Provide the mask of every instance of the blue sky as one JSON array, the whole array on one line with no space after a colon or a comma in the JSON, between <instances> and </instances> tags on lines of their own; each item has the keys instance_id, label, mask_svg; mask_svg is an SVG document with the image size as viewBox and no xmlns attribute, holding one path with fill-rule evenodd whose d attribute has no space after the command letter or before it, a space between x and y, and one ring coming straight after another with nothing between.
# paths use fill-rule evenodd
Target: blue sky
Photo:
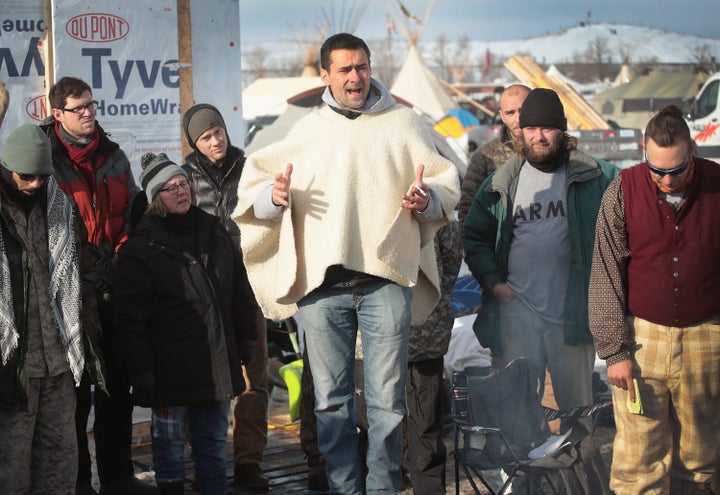
<instances>
[{"instance_id":1,"label":"blue sky","mask_svg":"<svg viewBox=\"0 0 720 495\"><path fill-rule=\"evenodd\" d=\"M720 38L718 19L720 5L717 0L456 0L437 0L422 32L421 41L434 41L443 33L451 42L466 34L472 40L500 40L539 36L577 25L587 19L588 11L592 22L632 24L705 37ZM293 30L300 36L316 37L314 26L324 23L323 9L339 28L345 27L347 16L342 13L358 9L357 5L367 4L355 34L368 40L378 40L387 36L386 15L393 10L399 12L397 0L240 0L241 43L247 45L294 40ZM422 20L430 0L401 0L411 14Z\"/></svg>"}]
</instances>

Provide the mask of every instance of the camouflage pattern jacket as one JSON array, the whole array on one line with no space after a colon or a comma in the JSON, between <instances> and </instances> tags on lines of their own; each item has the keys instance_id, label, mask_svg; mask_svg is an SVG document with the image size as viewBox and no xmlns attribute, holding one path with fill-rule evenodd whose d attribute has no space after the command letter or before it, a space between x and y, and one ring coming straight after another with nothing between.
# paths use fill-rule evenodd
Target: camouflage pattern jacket
<instances>
[{"instance_id":1,"label":"camouflage pattern jacket","mask_svg":"<svg viewBox=\"0 0 720 495\"><path fill-rule=\"evenodd\" d=\"M509 133L507 127L503 125L498 137L488 142L472 154L461 187L461 197L458 207L458 216L461 227L470 208L475 193L484 180L507 161L515 153L514 144Z\"/></svg>"},{"instance_id":2,"label":"camouflage pattern jacket","mask_svg":"<svg viewBox=\"0 0 720 495\"><path fill-rule=\"evenodd\" d=\"M461 266L462 258L461 227L455 220L447 223L435 234L435 248L439 274L441 294L439 302L425 322L421 325L411 326L409 332L409 349L408 358L410 362L441 358L447 352L455 317L451 305L452 292Z\"/></svg>"}]
</instances>

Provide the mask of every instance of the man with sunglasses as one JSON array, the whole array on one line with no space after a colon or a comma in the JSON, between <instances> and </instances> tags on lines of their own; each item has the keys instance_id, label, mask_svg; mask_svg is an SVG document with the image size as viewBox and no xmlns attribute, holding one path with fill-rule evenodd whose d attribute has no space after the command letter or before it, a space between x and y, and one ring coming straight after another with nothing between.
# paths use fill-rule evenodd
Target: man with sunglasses
<instances>
[{"instance_id":1,"label":"man with sunglasses","mask_svg":"<svg viewBox=\"0 0 720 495\"><path fill-rule=\"evenodd\" d=\"M717 466L720 441L720 242L720 165L693 155L694 144L680 107L665 106L649 121L645 133L646 162L623 171L608 188L601 203L590 283L589 310L590 325L599 357L606 360L617 429L614 445L610 488L618 495L646 493L672 493L703 494L718 493Z\"/></svg>"},{"instance_id":2,"label":"man with sunglasses","mask_svg":"<svg viewBox=\"0 0 720 495\"><path fill-rule=\"evenodd\" d=\"M93 302L83 298L80 270L80 224L69 200L53 180L50 141L36 125L24 124L10 134L3 145L0 168L0 493L51 493L72 495L75 490L78 463L75 421L75 386L80 382L89 352L83 352L88 344L83 334L90 330L84 318L92 313Z\"/></svg>"},{"instance_id":3,"label":"man with sunglasses","mask_svg":"<svg viewBox=\"0 0 720 495\"><path fill-rule=\"evenodd\" d=\"M112 309L110 302L110 271L117 249L127 238L126 221L131 199L138 189L131 172L130 164L125 154L115 142L111 141L96 121L97 102L93 100L91 87L79 78L63 77L48 91L52 114L40 124L52 143L52 158L55 177L61 189L73 200L84 223L90 248L95 257L95 271L88 275L95 285L102 332L100 347L103 352L106 369L105 379L110 395L96 391L94 395L95 416L94 431L97 465L102 495L155 493L155 489L135 479L130 449L132 430L130 383L113 348ZM97 370L89 370L78 390L78 402L76 419L79 448L78 494L95 494L91 484L91 461L87 445L86 425L90 410L90 381L97 381Z\"/></svg>"}]
</instances>

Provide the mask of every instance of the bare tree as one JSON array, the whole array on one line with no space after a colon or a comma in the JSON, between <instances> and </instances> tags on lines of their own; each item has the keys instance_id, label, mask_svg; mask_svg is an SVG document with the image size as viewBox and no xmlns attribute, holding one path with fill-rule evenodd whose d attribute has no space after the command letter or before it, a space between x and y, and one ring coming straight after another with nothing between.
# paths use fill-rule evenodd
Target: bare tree
<instances>
[{"instance_id":1,"label":"bare tree","mask_svg":"<svg viewBox=\"0 0 720 495\"><path fill-rule=\"evenodd\" d=\"M464 35L453 46L442 33L435 43L431 59L436 73L442 80L449 81L455 84L460 83L464 79L469 66L469 40L468 36Z\"/></svg>"},{"instance_id":2,"label":"bare tree","mask_svg":"<svg viewBox=\"0 0 720 495\"><path fill-rule=\"evenodd\" d=\"M373 76L389 88L392 84L401 65L401 59L398 53L397 46L397 42L389 35L384 41L370 42L368 47L371 49L372 57L371 63Z\"/></svg>"},{"instance_id":3,"label":"bare tree","mask_svg":"<svg viewBox=\"0 0 720 495\"><path fill-rule=\"evenodd\" d=\"M266 76L270 68L267 63L268 57L268 52L260 46L255 46L252 50L248 51L243 58L242 64L243 70L247 74L249 74L252 80Z\"/></svg>"},{"instance_id":4,"label":"bare tree","mask_svg":"<svg viewBox=\"0 0 720 495\"><path fill-rule=\"evenodd\" d=\"M597 76L599 80L604 80L607 64L611 63L612 59L611 53L609 49L609 44L607 38L597 37L595 39L590 41L585 52L586 61L591 64L595 64L597 69Z\"/></svg>"},{"instance_id":5,"label":"bare tree","mask_svg":"<svg viewBox=\"0 0 720 495\"><path fill-rule=\"evenodd\" d=\"M710 45L706 43L697 44L692 47L691 51L693 58L692 62L699 68L707 71L711 71L710 68L716 58Z\"/></svg>"}]
</instances>

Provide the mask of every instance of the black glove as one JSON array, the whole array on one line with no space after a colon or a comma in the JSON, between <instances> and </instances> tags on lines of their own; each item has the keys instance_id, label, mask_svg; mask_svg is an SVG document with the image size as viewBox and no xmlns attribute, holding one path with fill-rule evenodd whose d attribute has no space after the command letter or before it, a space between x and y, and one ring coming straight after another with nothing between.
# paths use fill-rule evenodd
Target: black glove
<instances>
[{"instance_id":1,"label":"black glove","mask_svg":"<svg viewBox=\"0 0 720 495\"><path fill-rule=\"evenodd\" d=\"M148 372L138 375L131 376L132 394L135 404L142 406L150 406L155 393L155 381L153 372Z\"/></svg>"},{"instance_id":2,"label":"black glove","mask_svg":"<svg viewBox=\"0 0 720 495\"><path fill-rule=\"evenodd\" d=\"M252 358L256 345L255 340L243 340L238 343L239 351L239 356L243 365L247 366L250 362Z\"/></svg>"},{"instance_id":3,"label":"black glove","mask_svg":"<svg viewBox=\"0 0 720 495\"><path fill-rule=\"evenodd\" d=\"M99 295L101 300L109 301L111 286L111 277L113 268L116 258L112 253L107 253L103 250L91 248L91 252L95 255L95 262L88 276Z\"/></svg>"}]
</instances>

